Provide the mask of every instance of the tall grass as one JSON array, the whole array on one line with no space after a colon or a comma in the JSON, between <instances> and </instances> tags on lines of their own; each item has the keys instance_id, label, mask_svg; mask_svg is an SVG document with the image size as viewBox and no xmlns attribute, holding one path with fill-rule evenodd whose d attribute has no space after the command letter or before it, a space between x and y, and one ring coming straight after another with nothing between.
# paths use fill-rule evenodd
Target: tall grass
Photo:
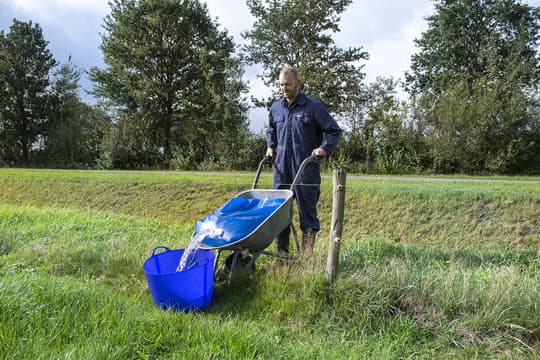
<instances>
[{"instance_id":1,"label":"tall grass","mask_svg":"<svg viewBox=\"0 0 540 360\"><path fill-rule=\"evenodd\" d=\"M229 283L216 283L212 306L206 311L189 314L160 311L152 302L141 266L154 246L182 247L187 244L195 221L240 191L249 188L251 179L242 175L209 179L199 174L189 174L180 181L175 174L62 172L60 177L26 171L19 179L14 171L0 180L0 359L214 358L253 359L374 358L537 358L540 354L540 264L538 223L531 217L539 213L540 188L534 184L468 183L433 183L402 181L349 180L347 186L347 216L337 281L331 286L324 281L325 235L320 233L314 258L284 263L264 256L257 261L257 272L236 274ZM320 211L327 231L330 187L324 183Z\"/></svg>"}]
</instances>

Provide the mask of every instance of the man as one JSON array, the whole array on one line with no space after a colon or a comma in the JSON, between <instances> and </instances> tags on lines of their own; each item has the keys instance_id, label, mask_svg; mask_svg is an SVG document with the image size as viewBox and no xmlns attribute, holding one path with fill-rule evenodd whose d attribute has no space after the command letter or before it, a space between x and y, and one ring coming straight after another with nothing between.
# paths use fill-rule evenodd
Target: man
<instances>
[{"instance_id":1,"label":"man","mask_svg":"<svg viewBox=\"0 0 540 360\"><path fill-rule=\"evenodd\" d=\"M337 144L341 133L341 129L322 103L305 95L302 91L302 83L296 69L287 65L280 71L279 82L283 98L274 103L270 108L266 155L275 158L275 169L273 177L273 189L289 188L303 160L313 154L319 157L330 156ZM319 163L310 163L305 169L295 190L295 195L299 210L300 227L302 231L302 246L304 254L310 255L313 251L316 235L320 228L316 207L319 197L321 180ZM286 228L276 239L278 252L288 253L289 245L290 226Z\"/></svg>"}]
</instances>

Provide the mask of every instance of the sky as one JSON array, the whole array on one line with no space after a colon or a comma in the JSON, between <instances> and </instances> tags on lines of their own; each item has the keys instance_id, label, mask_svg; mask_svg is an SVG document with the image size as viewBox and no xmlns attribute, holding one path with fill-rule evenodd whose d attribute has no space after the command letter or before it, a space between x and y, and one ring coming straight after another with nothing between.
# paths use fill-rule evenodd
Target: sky
<instances>
[{"instance_id":1,"label":"sky","mask_svg":"<svg viewBox=\"0 0 540 360\"><path fill-rule=\"evenodd\" d=\"M369 53L369 60L362 62L366 76L365 82L370 83L380 76L401 80L409 68L411 56L417 51L413 42L427 29L426 17L433 13L433 0L356 0L341 14L340 31L333 36L336 45L341 48L360 47ZM0 0L0 30L7 32L14 18L21 21L31 21L40 25L43 30L45 40L49 41L49 48L58 62L66 63L71 55L72 64L83 70L87 70L93 66L104 67L103 57L100 49L103 19L109 12L108 0ZM227 29L237 44L242 44L241 32L251 29L254 21L244 0L200 0L207 3L210 16L219 23L220 29ZM246 68L244 78L250 88L249 96L266 97L271 93L256 76L260 68L255 66ZM249 114L250 129L257 133L263 129L266 122L267 114L265 109L252 109ZM85 92L92 88L92 84L84 76L81 80L81 99L92 104L95 100ZM521 1L533 6L540 6L540 0Z\"/></svg>"}]
</instances>

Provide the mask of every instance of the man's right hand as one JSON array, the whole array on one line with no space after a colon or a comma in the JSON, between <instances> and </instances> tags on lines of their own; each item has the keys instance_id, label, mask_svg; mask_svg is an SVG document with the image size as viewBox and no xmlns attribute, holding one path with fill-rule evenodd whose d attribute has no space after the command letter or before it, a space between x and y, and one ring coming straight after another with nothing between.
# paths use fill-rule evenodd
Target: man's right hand
<instances>
[{"instance_id":1,"label":"man's right hand","mask_svg":"<svg viewBox=\"0 0 540 360\"><path fill-rule=\"evenodd\" d=\"M267 148L266 155L267 156L271 158L275 157L274 156L274 152L272 148Z\"/></svg>"}]
</instances>

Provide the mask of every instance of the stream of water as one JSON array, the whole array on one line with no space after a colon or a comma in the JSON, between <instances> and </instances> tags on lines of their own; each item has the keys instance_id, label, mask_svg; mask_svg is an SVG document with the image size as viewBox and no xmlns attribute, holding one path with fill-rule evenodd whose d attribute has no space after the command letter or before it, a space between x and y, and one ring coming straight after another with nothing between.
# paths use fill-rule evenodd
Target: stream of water
<instances>
[{"instance_id":1,"label":"stream of water","mask_svg":"<svg viewBox=\"0 0 540 360\"><path fill-rule=\"evenodd\" d=\"M218 237L223 234L223 230L218 227L214 221L206 221L201 224L200 231L194 233L192 237L190 242L184 252L181 258L178 266L176 270L178 272L187 270L194 265L195 261L195 253L199 246L201 244L205 237Z\"/></svg>"}]
</instances>

